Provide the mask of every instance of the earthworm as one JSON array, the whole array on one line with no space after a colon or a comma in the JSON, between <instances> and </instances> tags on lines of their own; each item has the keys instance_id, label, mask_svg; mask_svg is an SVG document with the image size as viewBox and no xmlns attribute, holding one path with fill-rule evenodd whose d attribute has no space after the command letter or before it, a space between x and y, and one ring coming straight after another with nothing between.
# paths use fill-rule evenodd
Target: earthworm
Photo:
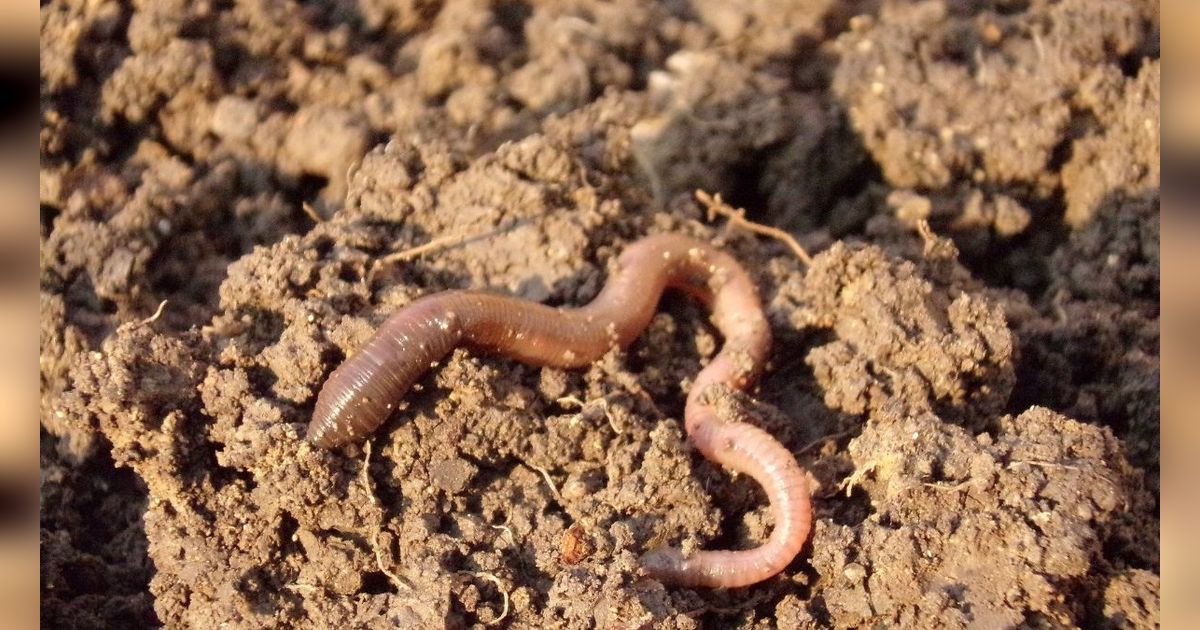
<instances>
[{"instance_id":1,"label":"earthworm","mask_svg":"<svg viewBox=\"0 0 1200 630\"><path fill-rule=\"evenodd\" d=\"M711 320L725 339L722 349L697 376L687 395L684 416L689 441L709 460L754 478L765 490L775 525L767 543L749 550L684 552L667 546L652 550L640 559L646 574L663 582L685 586L720 588L745 586L770 578L785 568L802 549L812 522L807 479L791 453L763 429L718 417L714 399L720 388L746 390L764 370L772 337L753 282L734 258L706 243L680 235L664 234L646 237L630 245L618 258L617 269L592 302L578 308L559 308L483 292L454 290L419 298L390 316L364 347L336 368L320 390L306 439L316 446L332 448L367 437L388 418L398 401L421 376L457 346L498 354L532 365L577 369L596 361L615 346L625 348L647 327L666 288L681 290L711 308Z\"/></svg>"}]
</instances>

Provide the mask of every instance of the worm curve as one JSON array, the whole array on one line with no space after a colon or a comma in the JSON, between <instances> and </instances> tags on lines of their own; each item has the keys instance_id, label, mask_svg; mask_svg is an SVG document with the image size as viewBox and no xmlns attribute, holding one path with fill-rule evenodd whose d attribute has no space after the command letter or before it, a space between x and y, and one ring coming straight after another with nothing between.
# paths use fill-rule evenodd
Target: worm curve
<instances>
[{"instance_id":1,"label":"worm curve","mask_svg":"<svg viewBox=\"0 0 1200 630\"><path fill-rule=\"evenodd\" d=\"M614 346L626 347L648 326L664 289L678 289L710 307L712 321L724 338L723 348L699 374L688 392L684 416L689 441L709 460L755 479L766 492L775 524L768 541L755 549L698 551L689 555L666 546L646 553L640 563L648 575L666 583L696 587L726 588L750 585L772 577L786 567L801 550L811 528L811 509L806 477L791 453L765 431L744 423L726 421L718 417L713 399L718 387L746 390L763 371L772 338L753 282L733 257L706 243L680 235L664 234L646 237L629 246L618 258L617 269L593 302L578 308L558 308L483 292L449 291L420 298L391 315L364 347L336 368L321 388L306 438L316 446L332 448L367 437L389 417L397 402L422 375L458 345L540 366L578 368L596 361Z\"/></svg>"}]
</instances>

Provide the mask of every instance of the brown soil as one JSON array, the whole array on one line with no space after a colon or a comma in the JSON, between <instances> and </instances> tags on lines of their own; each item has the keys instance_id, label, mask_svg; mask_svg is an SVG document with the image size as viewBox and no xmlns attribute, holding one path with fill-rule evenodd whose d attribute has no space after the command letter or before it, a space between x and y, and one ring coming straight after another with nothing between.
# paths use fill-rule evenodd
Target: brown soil
<instances>
[{"instance_id":1,"label":"brown soil","mask_svg":"<svg viewBox=\"0 0 1200 630\"><path fill-rule=\"evenodd\" d=\"M262 627L837 628L1156 627L1158 622L1159 330L1159 5L1119 0L870 2L520 2L376 0L189 2L52 1L42 7L41 247L42 622L51 627ZM539 369L456 350L368 445L319 452L301 441L320 382L389 312L422 294L449 288L485 288L553 304L583 304L598 292L614 254L641 234L670 230L686 232L728 247L759 281L776 337L773 365L758 391L733 403L793 450L812 475L816 515L811 543L781 576L751 588L720 592L667 588L638 574L638 554L663 542L704 547L754 546L771 528L755 484L723 473L688 448L680 421L687 380L720 345L701 307L671 296L639 342L582 372ZM808 269L783 245L709 219L690 192L719 192L757 220L790 229L816 257ZM387 255L456 235L446 247L407 260Z\"/></svg>"}]
</instances>

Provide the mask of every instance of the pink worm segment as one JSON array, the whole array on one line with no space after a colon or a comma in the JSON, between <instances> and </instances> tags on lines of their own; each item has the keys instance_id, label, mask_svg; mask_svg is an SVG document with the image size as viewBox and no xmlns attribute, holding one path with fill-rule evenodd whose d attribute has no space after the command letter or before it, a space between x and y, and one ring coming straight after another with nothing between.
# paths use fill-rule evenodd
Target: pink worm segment
<instances>
[{"instance_id":1,"label":"pink worm segment","mask_svg":"<svg viewBox=\"0 0 1200 630\"><path fill-rule=\"evenodd\" d=\"M811 528L811 508L806 478L792 454L766 432L749 424L720 420L710 399L716 386L744 390L760 375L769 354L771 335L752 280L732 257L706 243L679 235L666 234L646 237L629 246L618 258L618 269L592 303L576 309L556 308L508 297L473 291L448 291L420 298L392 315L365 346L336 369L321 388L306 438L319 447L332 448L367 437L387 419L398 401L421 376L459 344L535 365L577 369L598 360L614 346L627 347L648 325L665 288L679 289L706 304L712 310L712 321L726 340L721 351L698 375L686 398L685 425L691 443L711 461L754 478L765 490L776 523L768 542L754 549L734 551L700 551L686 557L680 550L665 546L643 555L642 566L651 577L677 585L718 588L746 586L770 578L785 568L801 550Z\"/></svg>"}]
</instances>

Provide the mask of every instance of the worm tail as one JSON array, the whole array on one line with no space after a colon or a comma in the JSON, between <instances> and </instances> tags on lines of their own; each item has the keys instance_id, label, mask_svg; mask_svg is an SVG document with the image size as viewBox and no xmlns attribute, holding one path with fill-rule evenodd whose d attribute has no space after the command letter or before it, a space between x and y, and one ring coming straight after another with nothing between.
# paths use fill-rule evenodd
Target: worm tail
<instances>
[{"instance_id":1,"label":"worm tail","mask_svg":"<svg viewBox=\"0 0 1200 630\"><path fill-rule=\"evenodd\" d=\"M781 572L800 553L811 527L811 508L806 477L792 454L770 435L761 429L744 423L721 423L710 406L696 412L705 417L694 423L689 438L707 458L754 478L764 490L770 503L774 526L769 541L753 549L733 551L699 551L687 557L678 549L667 547L656 549L644 555L641 562L648 575L664 582L692 587L731 588L751 585Z\"/></svg>"}]
</instances>

